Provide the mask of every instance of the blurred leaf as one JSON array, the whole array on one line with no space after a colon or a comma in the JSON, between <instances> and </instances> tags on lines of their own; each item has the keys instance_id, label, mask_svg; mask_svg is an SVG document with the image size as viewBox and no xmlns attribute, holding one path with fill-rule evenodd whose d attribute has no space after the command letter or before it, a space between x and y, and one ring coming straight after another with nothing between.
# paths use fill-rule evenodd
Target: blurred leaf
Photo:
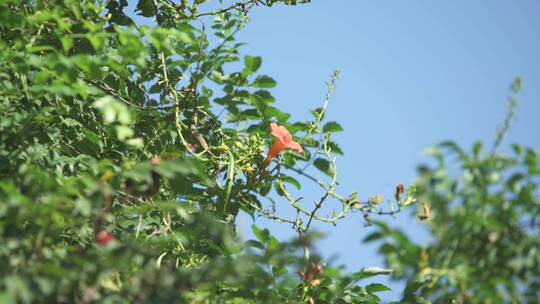
<instances>
[{"instance_id":1,"label":"blurred leaf","mask_svg":"<svg viewBox=\"0 0 540 304\"><path fill-rule=\"evenodd\" d=\"M153 4L153 0L139 0L136 7L136 11L135 12L140 15L146 17L153 17L155 14Z\"/></svg>"},{"instance_id":2,"label":"blurred leaf","mask_svg":"<svg viewBox=\"0 0 540 304\"><path fill-rule=\"evenodd\" d=\"M377 283L372 283L365 286L367 292L370 293L386 291L391 291L391 289L383 284Z\"/></svg>"},{"instance_id":3,"label":"blurred leaf","mask_svg":"<svg viewBox=\"0 0 540 304\"><path fill-rule=\"evenodd\" d=\"M381 268L377 267L367 267L369 268L365 268L358 272L353 273L352 276L355 280L359 280L371 277L378 275L387 275L392 273L392 270L390 269Z\"/></svg>"}]
</instances>

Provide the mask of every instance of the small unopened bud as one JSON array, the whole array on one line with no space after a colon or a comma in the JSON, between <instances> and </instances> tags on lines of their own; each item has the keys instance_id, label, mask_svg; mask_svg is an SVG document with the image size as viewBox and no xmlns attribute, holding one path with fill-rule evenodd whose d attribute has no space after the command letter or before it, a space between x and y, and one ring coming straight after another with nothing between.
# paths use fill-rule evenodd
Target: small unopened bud
<instances>
[{"instance_id":1,"label":"small unopened bud","mask_svg":"<svg viewBox=\"0 0 540 304\"><path fill-rule=\"evenodd\" d=\"M230 150L228 146L224 144L220 144L222 145L218 146L218 149L222 151L226 152Z\"/></svg>"},{"instance_id":2,"label":"small unopened bud","mask_svg":"<svg viewBox=\"0 0 540 304\"><path fill-rule=\"evenodd\" d=\"M430 216L430 210L428 205L424 203L422 203L423 213L424 214L419 215L419 219L422 220L427 220Z\"/></svg>"},{"instance_id":3,"label":"small unopened bud","mask_svg":"<svg viewBox=\"0 0 540 304\"><path fill-rule=\"evenodd\" d=\"M366 224L367 226L371 226L372 224L371 217L370 219L370 214L366 212L363 214L364 220L365 218Z\"/></svg>"},{"instance_id":4,"label":"small unopened bud","mask_svg":"<svg viewBox=\"0 0 540 304\"><path fill-rule=\"evenodd\" d=\"M400 183L396 186L395 197L396 201L398 201L398 203L401 199L401 195L405 192L405 188L403 184L401 183Z\"/></svg>"}]
</instances>

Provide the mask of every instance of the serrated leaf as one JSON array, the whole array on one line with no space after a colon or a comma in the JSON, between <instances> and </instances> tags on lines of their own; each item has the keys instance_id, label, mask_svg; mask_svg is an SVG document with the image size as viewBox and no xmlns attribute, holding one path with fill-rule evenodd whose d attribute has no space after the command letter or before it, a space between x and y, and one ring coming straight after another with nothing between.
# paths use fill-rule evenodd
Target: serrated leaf
<instances>
[{"instance_id":1,"label":"serrated leaf","mask_svg":"<svg viewBox=\"0 0 540 304\"><path fill-rule=\"evenodd\" d=\"M339 132L343 131L343 130L342 126L338 123L334 121L333 121L326 123L323 128L323 132L326 133L330 133Z\"/></svg>"},{"instance_id":2,"label":"serrated leaf","mask_svg":"<svg viewBox=\"0 0 540 304\"><path fill-rule=\"evenodd\" d=\"M336 143L332 141L329 141L327 144L330 149L330 152L339 155L344 155L344 154L340 146Z\"/></svg>"}]
</instances>

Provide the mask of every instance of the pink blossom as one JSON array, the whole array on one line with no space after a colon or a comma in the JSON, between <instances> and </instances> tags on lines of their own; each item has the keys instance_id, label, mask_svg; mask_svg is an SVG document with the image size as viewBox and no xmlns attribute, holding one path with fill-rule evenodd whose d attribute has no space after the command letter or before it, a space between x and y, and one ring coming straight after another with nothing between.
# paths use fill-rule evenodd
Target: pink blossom
<instances>
[{"instance_id":1,"label":"pink blossom","mask_svg":"<svg viewBox=\"0 0 540 304\"><path fill-rule=\"evenodd\" d=\"M276 138L269 151L267 157L264 162L265 166L269 164L271 160L283 150L287 148L292 149L298 152L303 152L302 147L297 142L293 141L292 136L288 130L285 127L277 125L276 123L270 123L271 130L271 134Z\"/></svg>"}]
</instances>

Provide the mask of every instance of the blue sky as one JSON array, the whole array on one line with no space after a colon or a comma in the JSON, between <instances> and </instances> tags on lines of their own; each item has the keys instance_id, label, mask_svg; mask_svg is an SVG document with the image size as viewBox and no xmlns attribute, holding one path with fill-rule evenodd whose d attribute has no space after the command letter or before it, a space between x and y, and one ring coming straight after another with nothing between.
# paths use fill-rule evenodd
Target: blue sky
<instances>
[{"instance_id":1,"label":"blue sky","mask_svg":"<svg viewBox=\"0 0 540 304\"><path fill-rule=\"evenodd\" d=\"M311 4L289 7L257 8L250 13L252 20L237 39L248 44L242 48L244 54L263 56L262 72L276 79L279 86L273 91L279 106L298 119L307 118L311 109L321 105L326 90L324 83L334 69L339 69L342 75L332 99L328 117L341 123L346 130L335 137L345 151L345 156L337 159L342 193L357 191L364 197L378 193L392 194L395 184L402 181L409 185L414 181L416 165L429 159L420 152L427 146L450 139L469 149L474 141L481 140L488 146L493 142L495 131L505 114L505 102L510 84L517 75L524 79L517 119L505 142L506 146L515 142L539 149L540 111L540 2L535 0L509 1L496 0L484 1L425 1L415 0L405 1L315 0ZM374 247L361 244L361 239L372 230L365 227L361 215L354 215L335 226L315 225L328 236L317 245L318 251L327 257L338 255L338 262L353 271L366 266L382 266L382 260L377 257ZM401 227L417 242L426 243L430 239L417 220L403 214L394 219L383 218L391 224ZM295 235L289 226L272 224L258 219L257 224L263 227L271 227L281 239ZM400 285L392 284L396 291L385 294L384 299L396 299L402 290ZM245 217L241 221L248 238L251 219ZM302 189L306 193L315 193L318 189L307 185Z\"/></svg>"}]
</instances>

